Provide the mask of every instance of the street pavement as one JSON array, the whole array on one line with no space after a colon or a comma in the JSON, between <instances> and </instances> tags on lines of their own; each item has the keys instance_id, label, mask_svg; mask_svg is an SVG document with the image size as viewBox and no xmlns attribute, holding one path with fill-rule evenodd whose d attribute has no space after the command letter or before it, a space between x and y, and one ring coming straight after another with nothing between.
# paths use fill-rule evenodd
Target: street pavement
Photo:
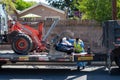
<instances>
[{"instance_id":1,"label":"street pavement","mask_svg":"<svg viewBox=\"0 0 120 80\"><path fill-rule=\"evenodd\" d=\"M107 69L103 66L89 66L84 69L79 71L74 70L76 69L69 70L71 69L35 69L29 68L31 69L25 68L4 68L0 70L0 80L120 80L120 70L117 68L113 68L112 70L113 74L112 75L108 74L108 73Z\"/></svg>"}]
</instances>

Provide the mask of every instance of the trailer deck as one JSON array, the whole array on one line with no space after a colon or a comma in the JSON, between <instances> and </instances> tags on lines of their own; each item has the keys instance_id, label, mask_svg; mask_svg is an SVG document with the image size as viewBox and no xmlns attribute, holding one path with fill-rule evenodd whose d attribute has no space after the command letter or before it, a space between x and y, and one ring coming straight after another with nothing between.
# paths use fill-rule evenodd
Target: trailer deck
<instances>
[{"instance_id":1,"label":"trailer deck","mask_svg":"<svg viewBox=\"0 0 120 80\"><path fill-rule=\"evenodd\" d=\"M76 62L88 61L92 61L93 59L93 54L81 53L83 54L76 54L74 53L70 55L65 54L67 53L59 52L55 54L48 54L44 52L40 53L31 53L28 55L19 55L15 53L12 51L0 51L0 62L8 62L5 64L14 63L23 62L24 65L25 63L32 64L38 64L47 65L45 64L49 65L47 64L58 65L64 65L62 64L66 65L65 64L69 65L70 63L70 65Z\"/></svg>"}]
</instances>

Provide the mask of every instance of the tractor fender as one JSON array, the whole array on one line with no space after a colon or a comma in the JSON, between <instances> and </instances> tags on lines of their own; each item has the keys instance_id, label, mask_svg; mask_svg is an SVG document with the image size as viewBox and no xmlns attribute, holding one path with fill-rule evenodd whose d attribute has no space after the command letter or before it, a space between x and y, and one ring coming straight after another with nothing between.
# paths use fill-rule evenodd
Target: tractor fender
<instances>
[{"instance_id":1,"label":"tractor fender","mask_svg":"<svg viewBox=\"0 0 120 80\"><path fill-rule=\"evenodd\" d=\"M15 36L16 38L16 35L21 34L21 33L17 31L14 31L8 34L8 42L10 42L11 43Z\"/></svg>"}]
</instances>

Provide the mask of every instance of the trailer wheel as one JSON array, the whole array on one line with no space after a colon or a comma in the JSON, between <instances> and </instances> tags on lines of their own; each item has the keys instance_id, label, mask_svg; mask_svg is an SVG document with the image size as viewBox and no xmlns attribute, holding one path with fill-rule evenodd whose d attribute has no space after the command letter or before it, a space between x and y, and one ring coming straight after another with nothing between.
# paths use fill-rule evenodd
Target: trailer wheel
<instances>
[{"instance_id":1,"label":"trailer wheel","mask_svg":"<svg viewBox=\"0 0 120 80\"><path fill-rule=\"evenodd\" d=\"M24 55L27 54L28 54L28 51L29 53L32 48L32 40L28 35L22 34L18 34L12 41L12 49L13 49L15 53Z\"/></svg>"},{"instance_id":2,"label":"trailer wheel","mask_svg":"<svg viewBox=\"0 0 120 80\"><path fill-rule=\"evenodd\" d=\"M115 62L120 69L120 56L116 57L115 58Z\"/></svg>"}]
</instances>

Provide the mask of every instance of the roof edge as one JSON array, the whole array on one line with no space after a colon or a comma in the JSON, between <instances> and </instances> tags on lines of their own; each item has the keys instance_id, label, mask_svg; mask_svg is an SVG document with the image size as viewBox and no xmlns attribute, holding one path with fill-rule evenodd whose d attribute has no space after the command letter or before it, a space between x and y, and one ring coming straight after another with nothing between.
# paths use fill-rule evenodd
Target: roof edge
<instances>
[{"instance_id":1,"label":"roof edge","mask_svg":"<svg viewBox=\"0 0 120 80\"><path fill-rule=\"evenodd\" d=\"M19 14L21 14L25 12L38 6L41 5L43 6L51 9L61 13L64 14L66 13L62 10L55 8L44 3L40 3L42 2L39 3L28 8L18 13Z\"/></svg>"}]
</instances>

